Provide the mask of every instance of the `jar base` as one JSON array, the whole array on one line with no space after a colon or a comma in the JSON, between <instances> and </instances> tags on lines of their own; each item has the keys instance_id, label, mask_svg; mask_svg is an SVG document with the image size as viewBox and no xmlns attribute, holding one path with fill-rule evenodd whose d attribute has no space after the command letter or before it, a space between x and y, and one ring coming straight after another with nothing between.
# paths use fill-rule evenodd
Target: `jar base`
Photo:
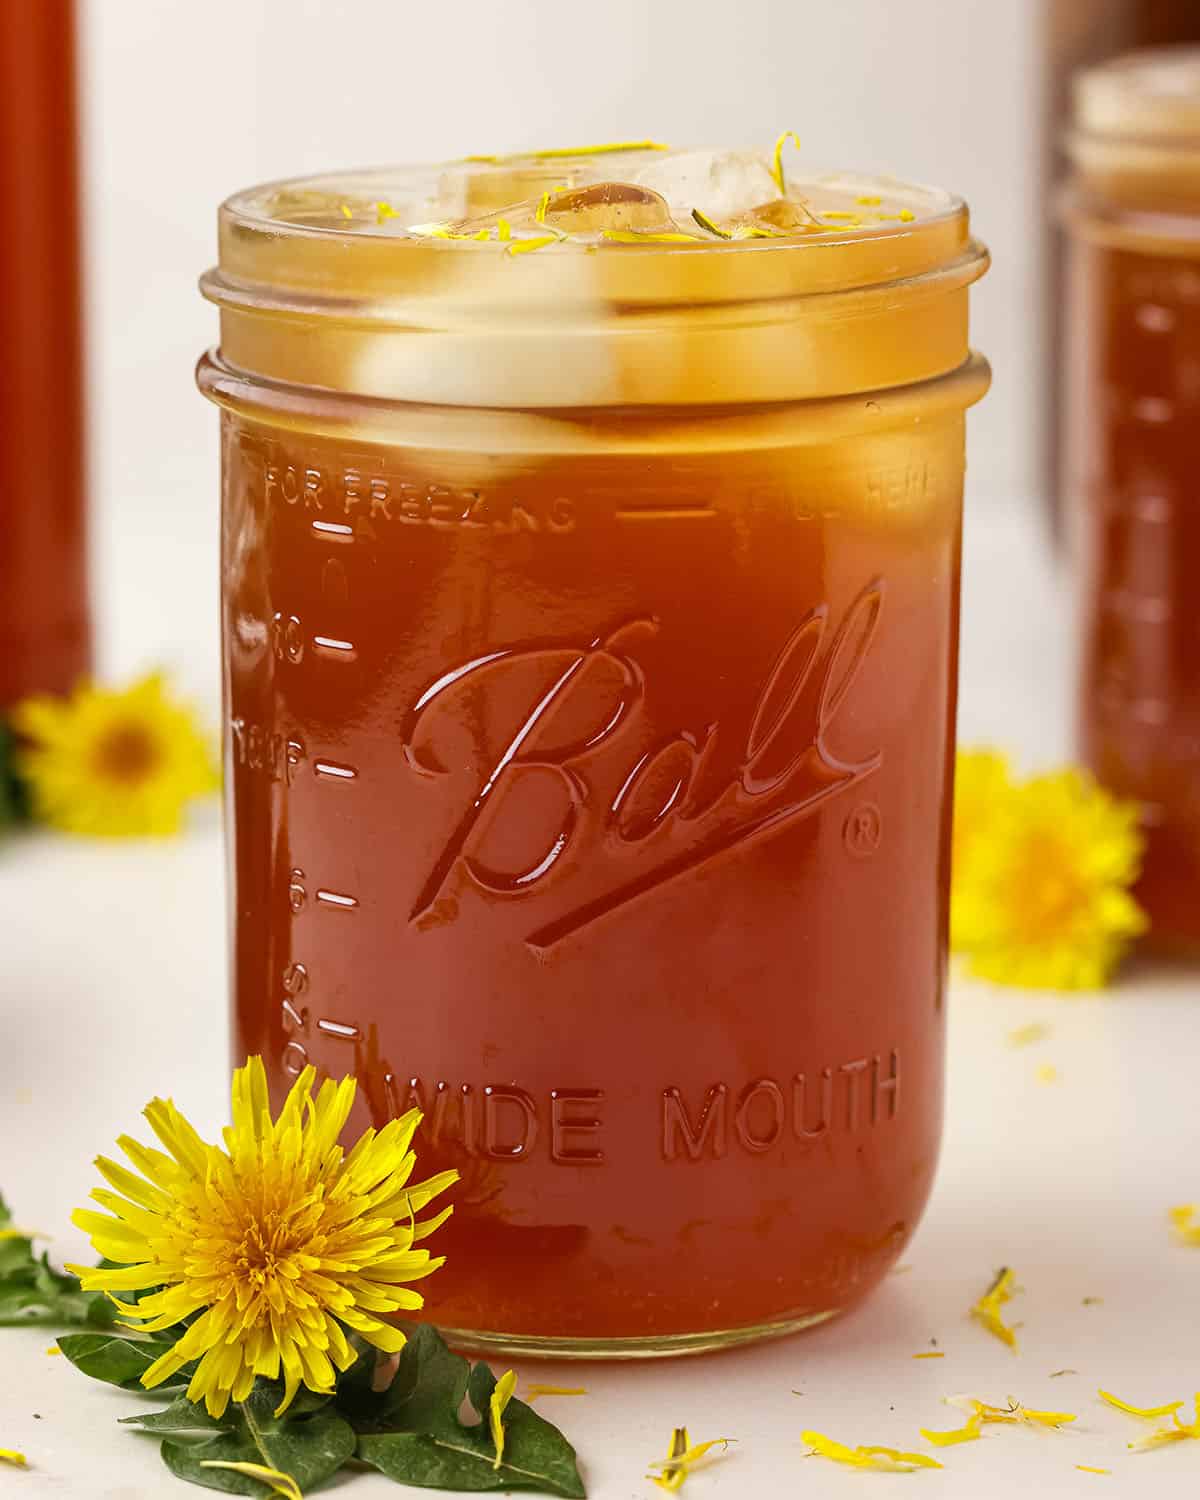
<instances>
[{"instance_id":1,"label":"jar base","mask_svg":"<svg viewBox=\"0 0 1200 1500\"><path fill-rule=\"evenodd\" d=\"M636 1360L677 1357L714 1352L746 1344L785 1337L825 1322L841 1309L832 1309L773 1322L693 1333L610 1338L512 1334L442 1327L440 1331L450 1346L484 1354L499 1353L516 1357L561 1360Z\"/></svg>"}]
</instances>

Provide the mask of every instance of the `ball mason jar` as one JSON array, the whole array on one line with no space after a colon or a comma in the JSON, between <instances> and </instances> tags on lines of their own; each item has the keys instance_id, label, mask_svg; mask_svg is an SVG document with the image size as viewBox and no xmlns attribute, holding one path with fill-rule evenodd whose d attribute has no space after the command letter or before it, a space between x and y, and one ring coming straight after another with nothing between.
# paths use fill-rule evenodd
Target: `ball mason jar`
<instances>
[{"instance_id":1,"label":"ball mason jar","mask_svg":"<svg viewBox=\"0 0 1200 1500\"><path fill-rule=\"evenodd\" d=\"M1149 941L1154 947L1196 950L1200 945L1200 640L1190 588L1200 557L1200 514L1194 495L1200 445L1200 47L1135 52L1080 74L1075 84L1075 122L1068 144L1073 170L1064 201L1067 236L1067 347L1064 368L1064 494L1069 498L1079 586L1078 730L1081 756L1103 783L1120 796L1140 801L1147 849L1137 895L1150 917Z\"/></svg>"},{"instance_id":2,"label":"ball mason jar","mask_svg":"<svg viewBox=\"0 0 1200 1500\"><path fill-rule=\"evenodd\" d=\"M220 264L202 284L221 312L221 344L200 362L200 387L222 409L224 641L236 1055L262 1053L278 1093L304 1065L360 1078L360 1126L421 1107L421 1168L457 1167L454 1216L437 1234L447 1265L427 1283L428 1315L463 1345L557 1355L644 1355L710 1348L799 1328L835 1314L879 1281L914 1229L934 1176L942 1111L943 1007L965 409L985 392L988 367L967 345L967 290L988 263L958 198L853 174L789 181L783 197L764 159L633 151L469 162L272 185L233 197L220 212Z\"/></svg>"}]
</instances>

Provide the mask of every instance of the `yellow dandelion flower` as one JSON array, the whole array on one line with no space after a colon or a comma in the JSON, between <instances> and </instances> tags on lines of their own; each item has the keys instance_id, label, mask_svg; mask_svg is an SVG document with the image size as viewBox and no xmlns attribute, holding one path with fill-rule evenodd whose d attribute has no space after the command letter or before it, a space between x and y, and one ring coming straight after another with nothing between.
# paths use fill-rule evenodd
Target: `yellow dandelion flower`
<instances>
[{"instance_id":1,"label":"yellow dandelion flower","mask_svg":"<svg viewBox=\"0 0 1200 1500\"><path fill-rule=\"evenodd\" d=\"M1200 1206L1193 1203L1174 1206L1169 1212L1169 1216L1179 1242L1191 1246L1200 1246L1200 1222L1197 1222L1197 1216L1200 1211Z\"/></svg>"},{"instance_id":2,"label":"yellow dandelion flower","mask_svg":"<svg viewBox=\"0 0 1200 1500\"><path fill-rule=\"evenodd\" d=\"M975 853L986 844L989 830L1002 811L1014 785L1008 758L994 749L961 750L956 758L951 870L952 876L950 939L952 950L959 951L969 948L973 940L971 920L975 914L970 902L960 898L960 887L968 890Z\"/></svg>"},{"instance_id":3,"label":"yellow dandelion flower","mask_svg":"<svg viewBox=\"0 0 1200 1500\"><path fill-rule=\"evenodd\" d=\"M1146 929L1146 917L1128 890L1139 871L1142 846L1136 806L1115 801L1085 771L1070 768L1032 778L1003 799L998 811L977 834L963 870L956 876L953 900L959 938L968 948L969 972L1001 984L1063 990L1093 989L1104 985L1133 938Z\"/></svg>"},{"instance_id":4,"label":"yellow dandelion flower","mask_svg":"<svg viewBox=\"0 0 1200 1500\"><path fill-rule=\"evenodd\" d=\"M96 836L166 836L179 832L186 802L216 789L218 776L211 748L192 711L169 698L162 675L147 675L124 690L111 690L84 683L65 699L39 695L18 705L12 714L13 727L26 743L17 756L18 771L30 783L35 817L66 832Z\"/></svg>"},{"instance_id":5,"label":"yellow dandelion flower","mask_svg":"<svg viewBox=\"0 0 1200 1500\"><path fill-rule=\"evenodd\" d=\"M113 1215L78 1209L72 1219L116 1268L71 1267L85 1289L115 1293L156 1289L135 1304L113 1301L146 1332L161 1332L191 1318L180 1338L140 1378L151 1389L198 1359L186 1394L220 1418L230 1400L245 1401L259 1375L286 1383L280 1413L289 1406L301 1385L324 1395L357 1357L345 1331L390 1354L404 1347L405 1335L383 1318L423 1306L421 1295L401 1284L426 1276L443 1263L417 1244L442 1224L451 1209L419 1223L414 1216L458 1177L452 1170L409 1186L416 1156L409 1146L421 1115L414 1109L377 1132L369 1128L348 1153L337 1143L356 1095L355 1080L326 1081L314 1096L311 1066L298 1077L277 1119L272 1118L263 1061L255 1056L233 1075L232 1126L224 1130L224 1148L205 1142L170 1100L154 1099L143 1113L167 1154L123 1136L117 1141L137 1172L101 1156L95 1164L115 1192L97 1187L90 1196Z\"/></svg>"}]
</instances>

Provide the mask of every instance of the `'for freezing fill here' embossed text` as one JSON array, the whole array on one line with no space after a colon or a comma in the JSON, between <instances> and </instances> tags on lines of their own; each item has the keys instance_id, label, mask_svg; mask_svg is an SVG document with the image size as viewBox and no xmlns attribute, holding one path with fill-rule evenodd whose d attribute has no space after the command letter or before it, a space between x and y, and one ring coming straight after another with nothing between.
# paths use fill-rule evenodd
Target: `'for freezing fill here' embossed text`
<instances>
[{"instance_id":1,"label":"'for freezing fill here' embossed text","mask_svg":"<svg viewBox=\"0 0 1200 1500\"><path fill-rule=\"evenodd\" d=\"M647 893L735 848L801 818L869 777L883 761L878 748L848 760L834 751L830 739L877 634L886 590L882 578L868 582L838 621L824 603L810 610L782 643L762 683L747 727L714 721L684 727L647 746L643 705L647 687L637 648L660 630L654 617L634 617L591 639L498 648L457 665L426 687L406 717L401 738L411 770L433 783L451 776L448 736L471 716L462 713L464 693L517 706L498 752L481 761L474 791L464 797L452 833L422 882L409 918L419 926L429 919L451 880L462 875L492 897L522 896L566 877L572 855L606 843L647 847L643 864L608 891L531 930L525 942L543 952ZM560 813L537 854L520 869L503 868L488 851L508 819L528 820L531 792L544 808L546 777L556 782ZM602 773L604 786L619 785L615 796L595 792Z\"/></svg>"}]
</instances>

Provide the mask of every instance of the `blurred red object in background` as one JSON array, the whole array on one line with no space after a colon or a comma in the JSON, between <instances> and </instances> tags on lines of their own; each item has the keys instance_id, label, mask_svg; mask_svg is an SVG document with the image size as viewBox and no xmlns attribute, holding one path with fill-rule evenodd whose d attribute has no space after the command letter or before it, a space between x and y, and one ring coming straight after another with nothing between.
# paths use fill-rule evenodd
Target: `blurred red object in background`
<instances>
[{"instance_id":1,"label":"blurred red object in background","mask_svg":"<svg viewBox=\"0 0 1200 1500\"><path fill-rule=\"evenodd\" d=\"M74 0L0 0L0 203L4 204L5 228L0 240L0 708L33 691L63 691L90 666L86 545L75 27Z\"/></svg>"}]
</instances>

